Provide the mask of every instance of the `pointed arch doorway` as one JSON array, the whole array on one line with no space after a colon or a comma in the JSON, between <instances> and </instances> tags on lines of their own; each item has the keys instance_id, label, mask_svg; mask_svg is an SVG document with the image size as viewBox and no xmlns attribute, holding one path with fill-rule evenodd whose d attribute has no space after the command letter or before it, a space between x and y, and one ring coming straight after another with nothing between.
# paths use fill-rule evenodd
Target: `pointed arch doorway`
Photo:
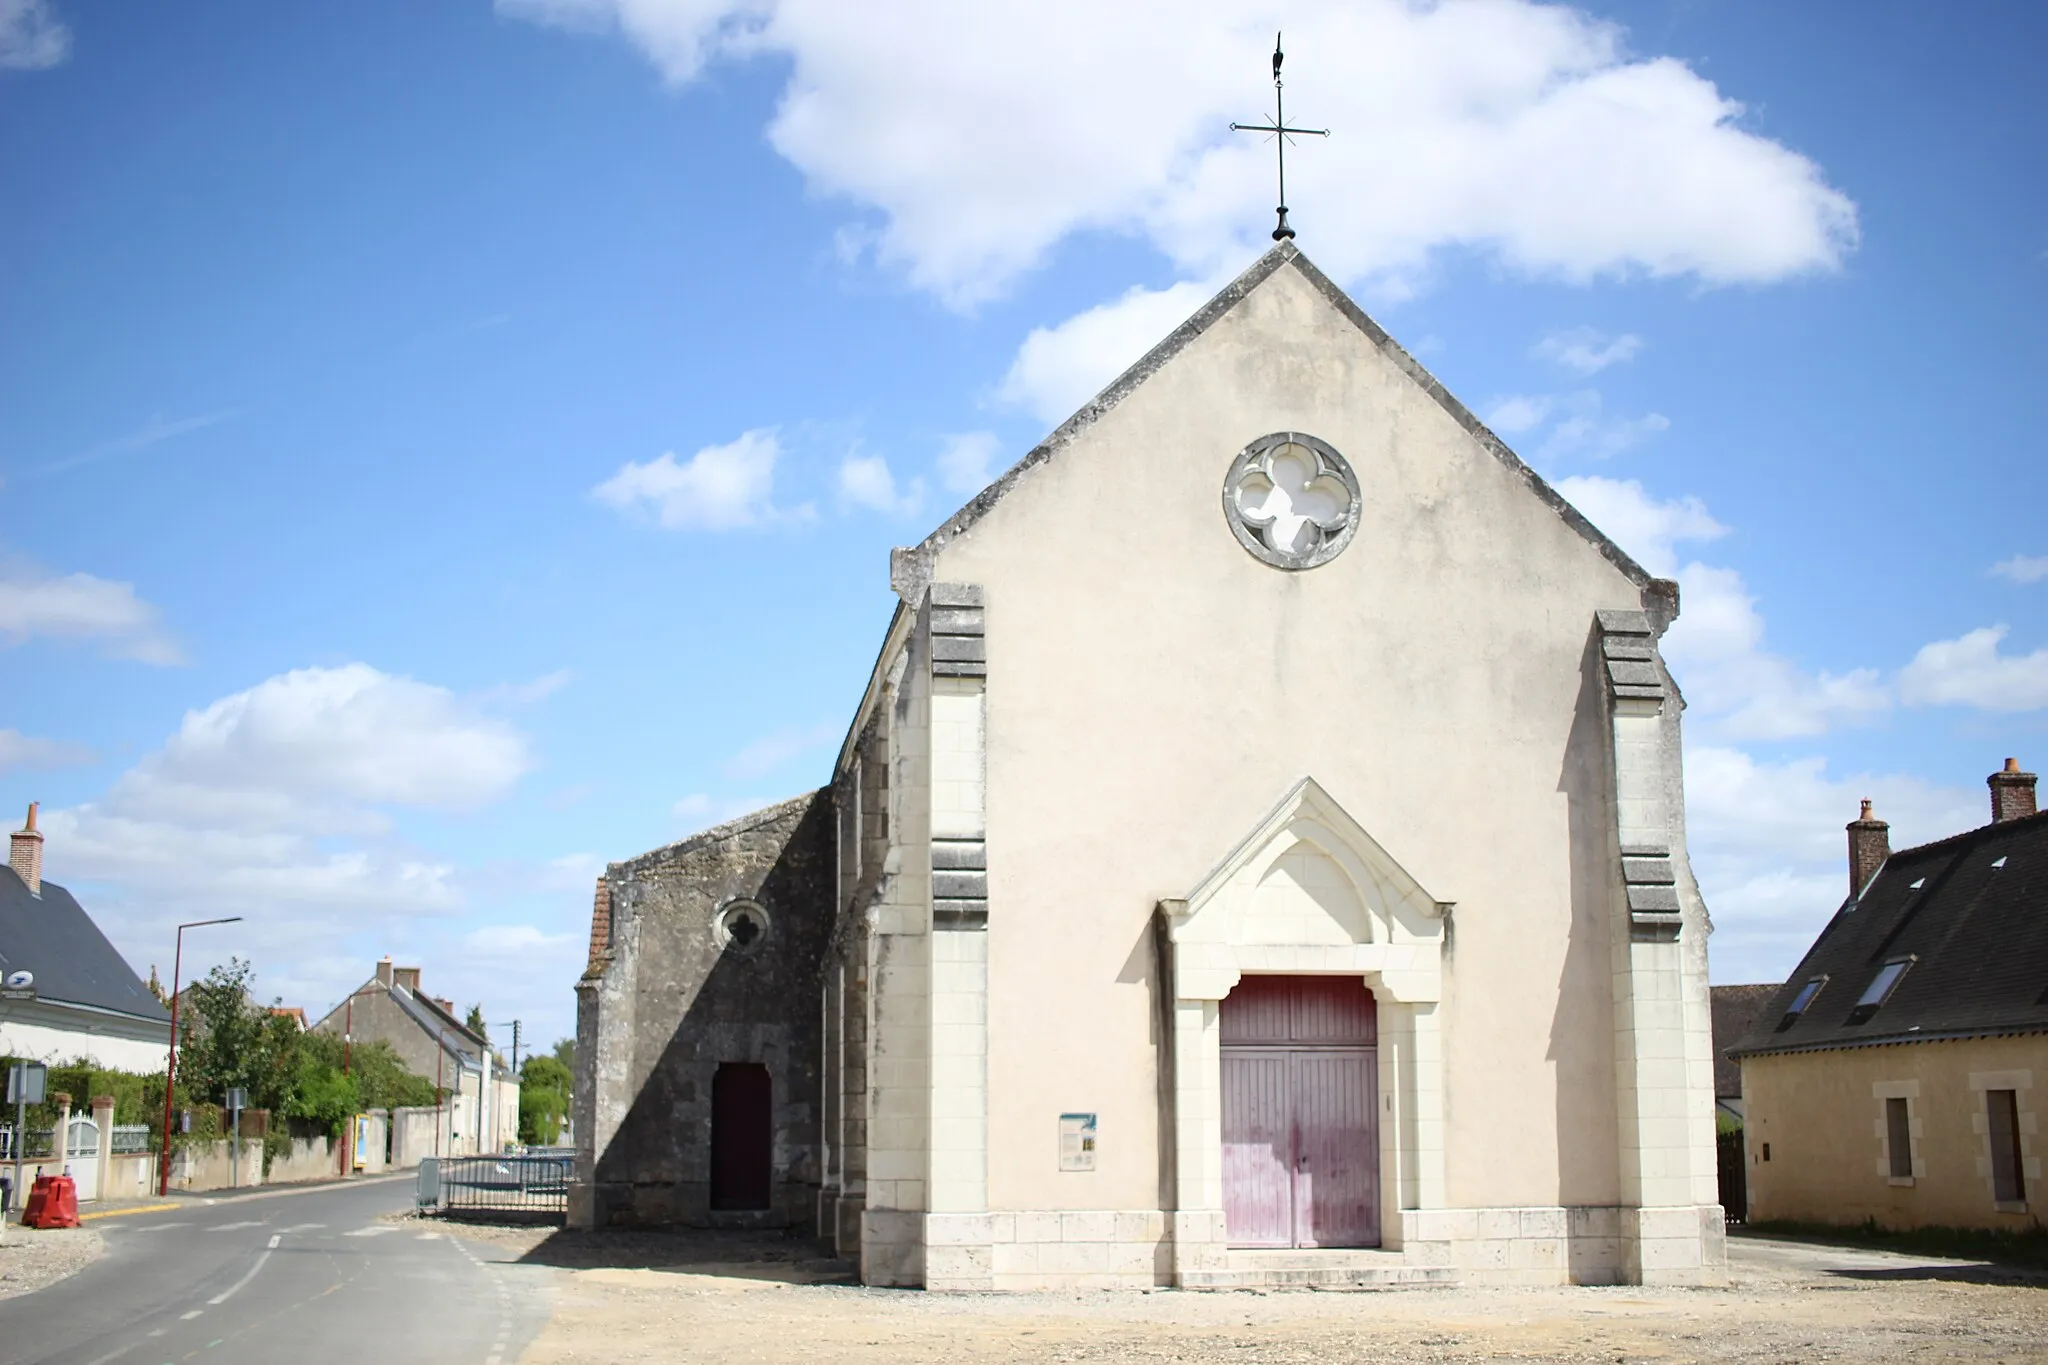
<instances>
[{"instance_id":1,"label":"pointed arch doorway","mask_svg":"<svg viewBox=\"0 0 2048 1365\"><path fill-rule=\"evenodd\" d=\"M1248 975L1221 1001L1220 1019L1224 1212L1230 1245L1241 1247L1371 1247L1380 1245L1380 1147L1377 1120L1376 1002L1359 977Z\"/></svg>"}]
</instances>

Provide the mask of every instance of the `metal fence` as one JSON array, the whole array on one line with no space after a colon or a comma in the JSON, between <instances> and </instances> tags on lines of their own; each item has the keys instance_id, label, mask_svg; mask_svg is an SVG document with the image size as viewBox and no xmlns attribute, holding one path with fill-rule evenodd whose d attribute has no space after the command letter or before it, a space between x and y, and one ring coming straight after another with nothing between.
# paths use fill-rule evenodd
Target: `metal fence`
<instances>
[{"instance_id":1,"label":"metal fence","mask_svg":"<svg viewBox=\"0 0 2048 1365\"><path fill-rule=\"evenodd\" d=\"M134 1125L115 1125L112 1131L111 1149L113 1155L128 1155L151 1151L155 1144L155 1131L149 1124Z\"/></svg>"},{"instance_id":2,"label":"metal fence","mask_svg":"<svg viewBox=\"0 0 2048 1365\"><path fill-rule=\"evenodd\" d=\"M422 1209L453 1214L501 1213L530 1216L567 1214L567 1190L573 1163L572 1155L557 1149L543 1149L518 1155L423 1159L418 1170L417 1201Z\"/></svg>"},{"instance_id":3,"label":"metal fence","mask_svg":"<svg viewBox=\"0 0 2048 1365\"><path fill-rule=\"evenodd\" d=\"M55 1129L30 1129L26 1130L22 1145L21 1160L55 1159ZM0 1127L0 1161L12 1161L16 1158L14 1129L9 1125Z\"/></svg>"}]
</instances>

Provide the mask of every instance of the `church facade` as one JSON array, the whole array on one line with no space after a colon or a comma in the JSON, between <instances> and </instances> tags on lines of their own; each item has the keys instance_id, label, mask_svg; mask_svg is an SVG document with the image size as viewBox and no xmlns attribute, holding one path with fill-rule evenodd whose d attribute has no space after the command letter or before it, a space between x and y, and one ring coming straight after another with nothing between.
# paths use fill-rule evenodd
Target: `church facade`
<instances>
[{"instance_id":1,"label":"church facade","mask_svg":"<svg viewBox=\"0 0 2048 1365\"><path fill-rule=\"evenodd\" d=\"M1706 959L1709 923L1685 854L1678 694L1657 652L1678 600L1537 477L1295 249L1284 242L890 570L899 602L826 788L608 869L600 881L579 1005L574 1223L812 1223L876 1284L961 1289L1397 1281L1702 1282L1721 1274Z\"/></svg>"}]
</instances>

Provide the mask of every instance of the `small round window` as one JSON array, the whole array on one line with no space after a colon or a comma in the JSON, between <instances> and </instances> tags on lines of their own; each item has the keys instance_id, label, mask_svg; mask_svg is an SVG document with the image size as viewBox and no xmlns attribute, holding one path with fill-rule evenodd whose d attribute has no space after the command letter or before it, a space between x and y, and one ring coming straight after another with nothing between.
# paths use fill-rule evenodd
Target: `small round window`
<instances>
[{"instance_id":1,"label":"small round window","mask_svg":"<svg viewBox=\"0 0 2048 1365\"><path fill-rule=\"evenodd\" d=\"M1361 514L1358 479L1346 460L1324 440L1297 432L1280 432L1254 440L1233 460L1222 493L1224 513L1234 535L1248 552L1268 564L1291 571L1312 568L1333 559L1353 537Z\"/></svg>"},{"instance_id":2,"label":"small round window","mask_svg":"<svg viewBox=\"0 0 2048 1365\"><path fill-rule=\"evenodd\" d=\"M739 900L725 906L716 916L713 926L716 939L725 951L739 955L748 954L759 949L771 935L772 923L764 908L752 900Z\"/></svg>"}]
</instances>

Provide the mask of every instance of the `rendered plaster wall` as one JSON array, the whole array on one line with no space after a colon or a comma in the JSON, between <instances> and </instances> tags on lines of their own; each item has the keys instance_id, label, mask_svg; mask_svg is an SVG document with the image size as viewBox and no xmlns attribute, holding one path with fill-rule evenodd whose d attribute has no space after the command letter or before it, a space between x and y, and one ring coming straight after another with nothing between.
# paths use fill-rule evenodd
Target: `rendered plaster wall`
<instances>
[{"instance_id":1,"label":"rendered plaster wall","mask_svg":"<svg viewBox=\"0 0 2048 1365\"><path fill-rule=\"evenodd\" d=\"M2032 1227L2048 1209L2048 1185L2043 1184L2041 1115L2048 1099L2048 1037L2027 1036L1919 1043L1754 1057L1743 1060L1749 1215L1752 1220L1788 1219L1849 1225L1872 1219L1885 1226ZM1985 1091L2008 1088L2016 1092L2027 1199L2022 1207L1999 1208L1994 1198ZM1892 1178L1884 1101L1894 1096L1908 1100L1912 1176Z\"/></svg>"},{"instance_id":2,"label":"rendered plaster wall","mask_svg":"<svg viewBox=\"0 0 2048 1365\"><path fill-rule=\"evenodd\" d=\"M1193 888L1297 780L1310 774L1435 896L1457 903L1444 954L1445 1199L1453 1206L1550 1207L1622 1203L1609 948L1617 865L1605 705L1586 663L1597 608L1639 608L1642 591L1295 271L1284 265L1120 403L1015 482L979 521L937 550L933 580L981 584L986 599L989 1048L989 1207L998 1210L1150 1210L1159 1204L1156 972L1148 938L1153 905ZM1290 428L1329 440L1355 467L1364 498L1357 538L1329 564L1297 574L1263 565L1235 541L1220 508L1224 474L1247 441ZM1099 1168L1061 1173L1055 1156L1058 1114L1099 1114Z\"/></svg>"},{"instance_id":3,"label":"rendered plaster wall","mask_svg":"<svg viewBox=\"0 0 2048 1365\"><path fill-rule=\"evenodd\" d=\"M11 1004L9 1009L24 1015L37 1010L44 1018L0 1017L0 1055L40 1060L54 1064L85 1060L100 1068L144 1073L164 1068L170 1034L168 1024L151 1025L138 1020L132 1025L102 1021L76 1021L63 1017L70 1012L49 1004Z\"/></svg>"},{"instance_id":4,"label":"rendered plaster wall","mask_svg":"<svg viewBox=\"0 0 2048 1365\"><path fill-rule=\"evenodd\" d=\"M775 807L608 869L612 911L609 959L579 987L578 1095L591 1094L588 1118L579 1107L577 1129L584 1169L572 1194L571 1217L580 1225L747 1222L809 1226L816 1218L819 1171L820 970L832 918L835 850L834 815L829 793L820 792ZM772 1210L742 1218L715 1213L708 1207L712 1080L720 1063L765 1063L773 1090L775 1183ZM749 950L722 944L713 927L721 911L739 898L758 902L771 919L769 935Z\"/></svg>"}]
</instances>

